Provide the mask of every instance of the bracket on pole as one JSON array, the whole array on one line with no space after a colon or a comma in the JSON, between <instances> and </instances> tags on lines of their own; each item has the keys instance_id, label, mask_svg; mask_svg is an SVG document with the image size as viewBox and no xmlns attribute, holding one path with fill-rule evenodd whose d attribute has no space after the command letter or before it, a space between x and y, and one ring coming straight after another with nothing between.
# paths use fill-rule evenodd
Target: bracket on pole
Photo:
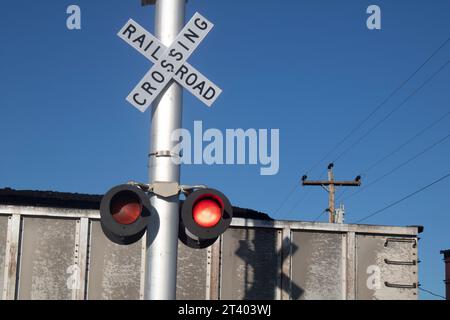
<instances>
[{"instance_id":1,"label":"bracket on pole","mask_svg":"<svg viewBox=\"0 0 450 320\"><path fill-rule=\"evenodd\" d=\"M156 0L141 0L141 4L142 6L151 5L155 4Z\"/></svg>"},{"instance_id":2,"label":"bracket on pole","mask_svg":"<svg viewBox=\"0 0 450 320\"><path fill-rule=\"evenodd\" d=\"M196 185L192 186L188 185L180 185L176 182L159 182L157 181L151 184L147 184L131 181L126 184L137 186L143 190L143 191L155 194L164 198L171 197L177 195L181 192L187 196L197 189L204 189L208 187L204 185Z\"/></svg>"}]
</instances>

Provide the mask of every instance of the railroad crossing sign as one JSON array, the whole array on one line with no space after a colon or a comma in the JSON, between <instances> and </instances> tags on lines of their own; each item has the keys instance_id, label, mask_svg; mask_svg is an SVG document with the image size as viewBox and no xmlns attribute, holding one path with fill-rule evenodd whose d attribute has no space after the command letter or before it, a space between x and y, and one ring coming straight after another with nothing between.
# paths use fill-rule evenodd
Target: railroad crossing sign
<instances>
[{"instance_id":1,"label":"railroad crossing sign","mask_svg":"<svg viewBox=\"0 0 450 320\"><path fill-rule=\"evenodd\" d=\"M137 23L131 19L124 26L117 35L147 58L155 64L152 67L128 96L126 100L143 113L167 86L172 79L176 81L204 103L210 107L223 91L204 76L193 67L186 62L189 57L214 26L211 22L198 13L195 13L173 42L168 48L159 40Z\"/></svg>"}]
</instances>

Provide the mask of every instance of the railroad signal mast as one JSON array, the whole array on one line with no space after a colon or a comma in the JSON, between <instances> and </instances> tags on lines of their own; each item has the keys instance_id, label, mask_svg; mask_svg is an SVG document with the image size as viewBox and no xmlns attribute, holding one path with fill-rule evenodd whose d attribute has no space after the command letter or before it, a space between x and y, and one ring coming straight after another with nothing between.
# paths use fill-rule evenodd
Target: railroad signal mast
<instances>
[{"instance_id":1,"label":"railroad signal mast","mask_svg":"<svg viewBox=\"0 0 450 320\"><path fill-rule=\"evenodd\" d=\"M155 37L131 18L118 33L119 37L155 64L152 67L127 97L128 102L143 113L152 105L149 162L149 183L132 182L114 187L105 194L101 202L100 212L102 229L107 238L118 245L129 245L138 241L146 234L146 263L144 300L172 300L176 298L176 289L178 240L192 248L205 248L213 244L230 225L233 215L232 205L225 195L219 191L205 186L192 186L180 185L180 155L172 152L178 142L171 139L173 131L181 128L182 110L182 86L210 108L222 91L186 61L213 27L212 23L196 12L185 26L185 10L186 0L141 0L142 6L155 4ZM185 194L186 198L180 207L180 193Z\"/></svg>"},{"instance_id":2,"label":"railroad signal mast","mask_svg":"<svg viewBox=\"0 0 450 320\"><path fill-rule=\"evenodd\" d=\"M318 181L311 180L307 180L307 176L305 174L302 178L302 186L320 186L324 188L328 192L329 196L329 202L327 210L329 214L329 223L336 223L337 221L336 217L335 198L336 187L359 187L361 184L361 177L357 176L354 180L350 181L338 181L334 180L334 174L333 170L334 164L330 163L328 166L328 180L316 180Z\"/></svg>"}]
</instances>

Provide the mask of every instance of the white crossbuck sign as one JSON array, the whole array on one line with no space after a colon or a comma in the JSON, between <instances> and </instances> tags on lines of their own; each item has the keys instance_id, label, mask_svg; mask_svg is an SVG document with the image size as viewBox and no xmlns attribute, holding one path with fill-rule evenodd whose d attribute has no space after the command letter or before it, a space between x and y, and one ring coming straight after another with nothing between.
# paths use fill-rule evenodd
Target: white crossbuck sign
<instances>
[{"instance_id":1,"label":"white crossbuck sign","mask_svg":"<svg viewBox=\"0 0 450 320\"><path fill-rule=\"evenodd\" d=\"M123 28L119 31L118 36L155 64L152 67L138 84L127 97L127 101L142 112L144 112L165 88L169 82L173 79L184 87L208 106L211 106L221 93L223 91L185 61L189 58L189 57L213 27L212 23L197 12L191 19L168 48L159 40L137 23L131 19L127 22Z\"/></svg>"}]
</instances>

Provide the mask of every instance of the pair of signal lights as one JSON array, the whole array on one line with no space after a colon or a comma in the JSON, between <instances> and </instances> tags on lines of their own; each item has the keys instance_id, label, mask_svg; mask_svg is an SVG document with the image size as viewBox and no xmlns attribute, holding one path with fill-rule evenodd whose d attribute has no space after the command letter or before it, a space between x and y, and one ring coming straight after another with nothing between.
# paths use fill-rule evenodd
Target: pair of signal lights
<instances>
[{"instance_id":1,"label":"pair of signal lights","mask_svg":"<svg viewBox=\"0 0 450 320\"><path fill-rule=\"evenodd\" d=\"M103 232L112 242L122 245L128 245L139 241L145 233L150 220L158 213L150 202L149 194L136 185L125 184L117 186L108 191L102 199L100 207L101 225ZM229 200L224 194L217 190L209 188L202 188L190 193L183 202L180 209L179 240L189 247L198 249L205 248L213 244L221 234L225 232L230 225L233 215L233 209Z\"/></svg>"}]
</instances>

